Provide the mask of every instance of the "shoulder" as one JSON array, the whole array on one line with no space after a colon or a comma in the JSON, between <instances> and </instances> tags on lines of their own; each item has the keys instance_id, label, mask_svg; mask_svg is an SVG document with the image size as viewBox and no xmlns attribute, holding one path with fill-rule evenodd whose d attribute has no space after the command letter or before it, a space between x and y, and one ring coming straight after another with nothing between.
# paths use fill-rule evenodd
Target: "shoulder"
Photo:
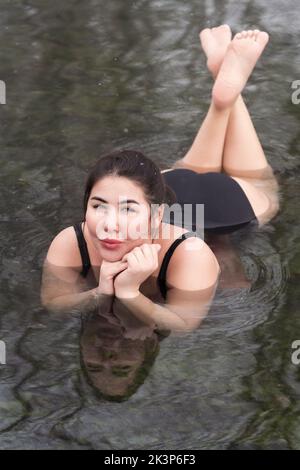
<instances>
[{"instance_id":1,"label":"shoulder","mask_svg":"<svg viewBox=\"0 0 300 470\"><path fill-rule=\"evenodd\" d=\"M200 237L189 237L178 245L173 254L170 260L167 272L167 282L170 286L184 290L200 290L205 289L213 285L217 282L220 272L220 268L217 260L214 254L207 244Z\"/></svg>"},{"instance_id":2,"label":"shoulder","mask_svg":"<svg viewBox=\"0 0 300 470\"><path fill-rule=\"evenodd\" d=\"M55 236L51 243L47 253L46 259L48 262L57 266L81 266L81 259L76 235L73 225L64 229Z\"/></svg>"}]
</instances>

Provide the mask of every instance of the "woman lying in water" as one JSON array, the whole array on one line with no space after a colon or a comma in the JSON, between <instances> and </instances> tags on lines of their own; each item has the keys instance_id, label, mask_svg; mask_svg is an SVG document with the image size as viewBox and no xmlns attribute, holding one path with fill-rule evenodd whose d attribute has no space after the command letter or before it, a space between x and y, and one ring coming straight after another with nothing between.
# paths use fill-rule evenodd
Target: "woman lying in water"
<instances>
[{"instance_id":1,"label":"woman lying in water","mask_svg":"<svg viewBox=\"0 0 300 470\"><path fill-rule=\"evenodd\" d=\"M272 170L267 161L241 95L249 76L268 41L268 34L257 30L240 32L231 41L231 30L226 24L216 28L203 30L200 34L201 43L207 58L208 67L215 80L212 93L212 101L206 117L191 147L183 159L176 161L172 168L161 172L155 164L139 152L127 150L115 152L100 159L91 171L87 181L84 198L84 221L61 231L51 243L44 266L41 298L43 304L53 312L73 309L112 308L116 301L120 308L125 308L147 325L161 329L189 330L197 327L206 313L214 294L220 272L218 261L209 247L198 235L200 228L193 218L189 228L163 221L165 206L175 201L181 204L204 204L204 230L233 231L255 220L261 225L269 221L278 211L278 186Z\"/></svg>"}]
</instances>

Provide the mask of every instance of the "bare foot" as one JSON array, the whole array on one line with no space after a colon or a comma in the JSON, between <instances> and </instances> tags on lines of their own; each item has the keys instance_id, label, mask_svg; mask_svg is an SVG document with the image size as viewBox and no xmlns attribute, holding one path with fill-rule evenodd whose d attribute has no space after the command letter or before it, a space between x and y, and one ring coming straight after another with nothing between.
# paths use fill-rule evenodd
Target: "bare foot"
<instances>
[{"instance_id":1,"label":"bare foot","mask_svg":"<svg viewBox=\"0 0 300 470\"><path fill-rule=\"evenodd\" d=\"M269 40L269 35L265 32L261 32L258 30L250 30L236 34L234 38L229 45L225 56L213 88L212 94L214 103L217 108L222 109L232 106L244 87L252 71Z\"/></svg>"},{"instance_id":2,"label":"bare foot","mask_svg":"<svg viewBox=\"0 0 300 470\"><path fill-rule=\"evenodd\" d=\"M214 78L216 78L222 63L228 47L231 41L232 34L229 25L225 24L218 27L211 28L207 28L201 31L199 35L201 45L204 51L207 58L207 66Z\"/></svg>"}]
</instances>

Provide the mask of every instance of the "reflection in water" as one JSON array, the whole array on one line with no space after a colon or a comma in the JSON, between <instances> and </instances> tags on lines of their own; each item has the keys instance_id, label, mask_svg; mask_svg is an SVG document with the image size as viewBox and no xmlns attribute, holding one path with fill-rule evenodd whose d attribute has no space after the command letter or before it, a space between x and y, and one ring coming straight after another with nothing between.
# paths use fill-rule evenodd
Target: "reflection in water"
<instances>
[{"instance_id":1,"label":"reflection in water","mask_svg":"<svg viewBox=\"0 0 300 470\"><path fill-rule=\"evenodd\" d=\"M91 314L83 321L83 325L80 343L82 365L89 383L105 398L109 400L120 401L128 399L138 388L142 384L149 373L152 365L159 351L159 342L160 336L152 330L141 325L134 328L123 326L121 319L111 313L96 312Z\"/></svg>"},{"instance_id":2,"label":"reflection in water","mask_svg":"<svg viewBox=\"0 0 300 470\"><path fill-rule=\"evenodd\" d=\"M246 274L238 251L231 240L229 235L226 234L218 235L211 233L206 235L206 241L214 253L220 266L221 272L219 280L219 289L242 289L251 287L251 281Z\"/></svg>"},{"instance_id":3,"label":"reflection in water","mask_svg":"<svg viewBox=\"0 0 300 470\"><path fill-rule=\"evenodd\" d=\"M139 294L135 299L119 299L114 297L114 301L109 300L111 296L104 294L98 294L100 266L91 266L86 279L80 275L81 267L63 266L58 266L50 262L46 257L43 267L41 290L41 299L43 306L53 313L87 312L96 308L107 308L112 304L113 308L122 311L122 316L127 318L128 322L143 321L146 325L163 330L169 330L173 332L190 331L198 328L208 312L217 287L217 283L201 290L185 290L168 286L165 299L160 291L156 277L150 276L140 285ZM203 272L199 271L200 277Z\"/></svg>"}]
</instances>

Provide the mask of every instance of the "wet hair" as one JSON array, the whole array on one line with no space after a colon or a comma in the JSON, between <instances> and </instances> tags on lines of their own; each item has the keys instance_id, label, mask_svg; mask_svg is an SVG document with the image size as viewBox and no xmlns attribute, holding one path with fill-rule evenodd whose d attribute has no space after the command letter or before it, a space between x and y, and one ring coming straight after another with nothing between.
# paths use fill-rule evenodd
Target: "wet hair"
<instances>
[{"instance_id":1,"label":"wet hair","mask_svg":"<svg viewBox=\"0 0 300 470\"><path fill-rule=\"evenodd\" d=\"M145 198L149 204L156 204L160 205L164 203L170 205L176 202L176 196L172 189L166 184L157 165L149 158L145 156L141 152L134 150L119 150L104 156L97 161L90 171L86 183L83 203L84 215L84 221L88 202L93 186L101 179L108 176L117 176L127 178L139 185L144 192Z\"/></svg>"}]
</instances>

